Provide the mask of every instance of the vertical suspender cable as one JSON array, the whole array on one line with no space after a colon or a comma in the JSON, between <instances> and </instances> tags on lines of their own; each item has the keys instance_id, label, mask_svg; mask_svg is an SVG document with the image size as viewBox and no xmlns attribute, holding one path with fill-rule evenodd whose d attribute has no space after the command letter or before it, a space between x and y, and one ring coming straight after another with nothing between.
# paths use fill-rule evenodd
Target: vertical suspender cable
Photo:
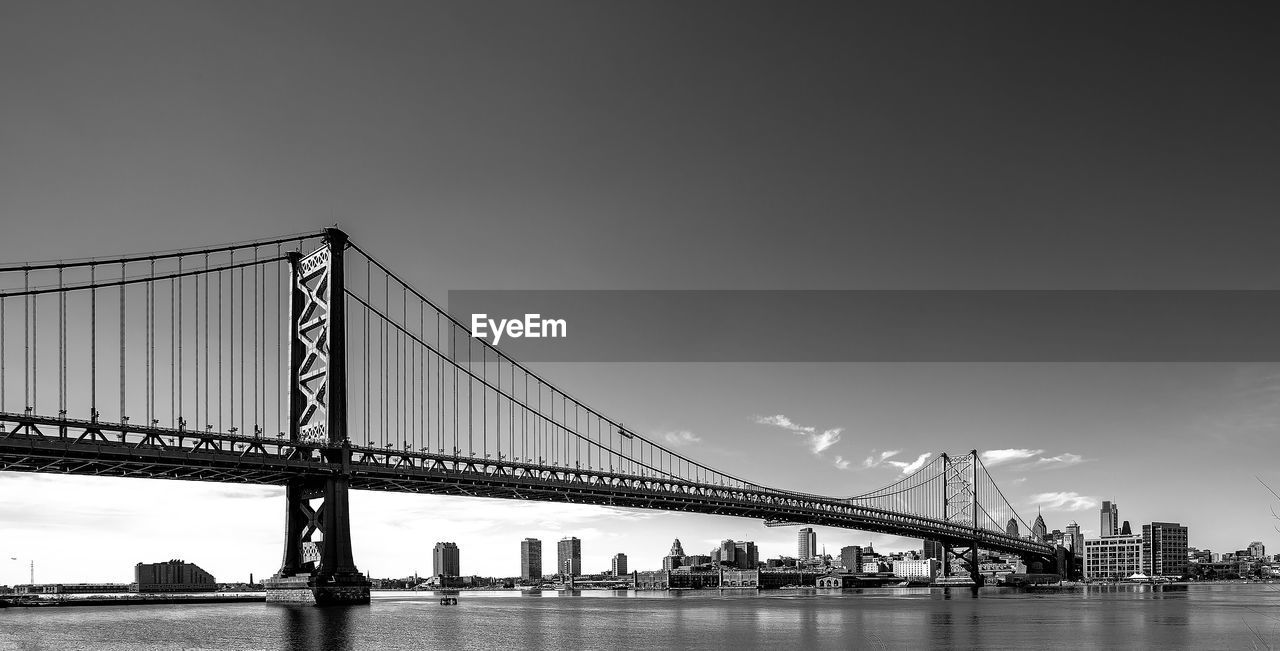
<instances>
[{"instance_id":1,"label":"vertical suspender cable","mask_svg":"<svg viewBox=\"0 0 1280 651\"><path fill-rule=\"evenodd\" d=\"M59 324L58 328L59 350L59 399L58 403L59 417L64 418L66 414L66 379L66 350L65 331L66 321L65 317L66 295L63 291L64 279L64 270L60 267L58 271L59 303Z\"/></svg>"},{"instance_id":2,"label":"vertical suspender cable","mask_svg":"<svg viewBox=\"0 0 1280 651\"><path fill-rule=\"evenodd\" d=\"M126 407L126 291L127 285L123 284L126 273L126 264L122 261L120 273L122 282L119 293L119 316L120 370L120 423L127 423Z\"/></svg>"},{"instance_id":3,"label":"vertical suspender cable","mask_svg":"<svg viewBox=\"0 0 1280 651\"><path fill-rule=\"evenodd\" d=\"M24 327L23 331L24 337L24 412L31 413L32 407L30 381L31 355L30 348L30 297L27 293L29 289L29 270L24 270Z\"/></svg>"},{"instance_id":4,"label":"vertical suspender cable","mask_svg":"<svg viewBox=\"0 0 1280 651\"><path fill-rule=\"evenodd\" d=\"M217 345L217 380L218 384L217 397L218 410L217 421L218 432L225 432L223 417L224 413L223 406L223 330L223 272L219 271L217 275L217 289L218 293L217 308L217 322L216 335L218 340Z\"/></svg>"},{"instance_id":5,"label":"vertical suspender cable","mask_svg":"<svg viewBox=\"0 0 1280 651\"><path fill-rule=\"evenodd\" d=\"M204 366L206 375L204 385L204 400L205 416L204 423L206 430L212 427L215 420L211 415L210 408L210 383L208 376L211 368L209 362L209 323L211 315L209 308L209 255L206 251L204 258L205 273L203 275L205 285L204 300L204 317L203 321L204 337Z\"/></svg>"},{"instance_id":6,"label":"vertical suspender cable","mask_svg":"<svg viewBox=\"0 0 1280 651\"><path fill-rule=\"evenodd\" d=\"M200 415L201 393L200 388L201 384L200 369L200 325L201 321L200 306L200 276L196 275L192 277L194 296L192 300L193 310L192 330L193 338L192 344L193 358L193 390L192 401L195 420L191 423L197 431L202 430Z\"/></svg>"},{"instance_id":7,"label":"vertical suspender cable","mask_svg":"<svg viewBox=\"0 0 1280 651\"><path fill-rule=\"evenodd\" d=\"M90 393L91 403L90 415L92 421L97 421L98 413L96 406L96 289L95 283L96 273L96 265L90 265L90 272L90 308L90 328L91 332L90 345L91 389Z\"/></svg>"},{"instance_id":8,"label":"vertical suspender cable","mask_svg":"<svg viewBox=\"0 0 1280 651\"><path fill-rule=\"evenodd\" d=\"M184 335L182 326L183 320L183 284L179 275L177 289L177 362L180 366L183 359L183 343ZM179 429L184 429L185 422L183 404L184 399L183 390L183 373L180 367L177 374L177 397L178 411L177 420ZM182 259L181 255L178 259L178 269L180 275L182 268Z\"/></svg>"},{"instance_id":9,"label":"vertical suspender cable","mask_svg":"<svg viewBox=\"0 0 1280 651\"><path fill-rule=\"evenodd\" d=\"M260 297L259 292L259 284L260 266L255 264L253 268L254 272L253 283L254 294L253 299L253 321L252 325L253 331L253 377L254 389L253 393L254 401L254 434L258 433L260 428L259 393L259 379L258 375L259 365L259 349L258 326ZM258 250L256 246L253 251L255 263L258 257Z\"/></svg>"},{"instance_id":10,"label":"vertical suspender cable","mask_svg":"<svg viewBox=\"0 0 1280 651\"><path fill-rule=\"evenodd\" d=\"M235 368L236 354L235 343L236 289L235 285L236 273L234 269L229 272L228 286L229 291L228 304L229 315L227 324L228 334L228 354L229 358L227 375L228 383L228 397L229 407L228 414L230 427L238 431L242 431L242 423L236 420L235 410L236 402L236 380ZM235 249L229 252L229 265L234 267Z\"/></svg>"},{"instance_id":11,"label":"vertical suspender cable","mask_svg":"<svg viewBox=\"0 0 1280 651\"><path fill-rule=\"evenodd\" d=\"M6 322L5 319L5 297L0 296L0 411L5 411L6 396L5 373L6 368L5 339Z\"/></svg>"},{"instance_id":12,"label":"vertical suspender cable","mask_svg":"<svg viewBox=\"0 0 1280 651\"><path fill-rule=\"evenodd\" d=\"M171 306L169 326L170 332L170 392L171 426L176 428L177 422L176 395L176 377L176 313L175 290L177 279L173 277L170 281L170 302Z\"/></svg>"},{"instance_id":13,"label":"vertical suspender cable","mask_svg":"<svg viewBox=\"0 0 1280 651\"><path fill-rule=\"evenodd\" d=\"M282 336L283 318L281 314L283 303L285 299L283 292L284 287L282 271L283 263L276 261L277 279L276 286L277 290L276 313L276 380L274 384L277 390L276 396L277 429L282 432L284 428L283 424L282 407L283 402L281 390L284 386L282 374ZM277 258L282 258L282 249L281 244L277 244Z\"/></svg>"}]
</instances>

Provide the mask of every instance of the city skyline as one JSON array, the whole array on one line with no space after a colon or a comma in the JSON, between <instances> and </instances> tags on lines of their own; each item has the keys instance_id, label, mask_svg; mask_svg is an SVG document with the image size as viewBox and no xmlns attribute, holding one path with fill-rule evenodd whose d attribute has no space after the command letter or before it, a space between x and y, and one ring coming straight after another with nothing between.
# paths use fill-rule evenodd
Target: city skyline
<instances>
[{"instance_id":1,"label":"city skyline","mask_svg":"<svg viewBox=\"0 0 1280 651\"><path fill-rule=\"evenodd\" d=\"M1099 22L1092 10L1062 7L1050 35L1041 23L995 10L943 8L925 23L886 5L779 14L757 5L660 10L510 7L507 14L464 4L319 9L304 26L287 6L83 6L72 12L42 3L14 3L0 26L0 72L15 90L0 107L1 261L8 263L166 250L341 226L436 301L457 289L1275 289L1274 205L1275 112L1274 61L1252 39L1170 39L1181 27L1088 38ZM537 371L611 417L718 469L785 489L848 497L887 485L930 455L978 449L1029 528L1038 511L1052 530L1077 520L1087 538L1098 537L1100 503L1117 500L1130 523L1180 522L1196 547L1231 551L1257 539L1276 549L1271 496L1254 477L1280 488L1273 460L1280 421L1280 365L1271 363L657 364L537 364ZM268 575L280 565L280 488L38 475L0 474L0 493L24 497L0 503L0 583L14 583L35 560L37 580L107 580L140 558L188 558L217 576ZM636 568L679 536L693 554L726 540L755 540L770 557L796 547L795 532L749 520L572 505L355 492L351 496L354 545L360 569L376 575L430 570L423 546L448 538L467 550L477 574L516 575L511 549L521 537L581 538L586 568L604 568L621 551ZM918 541L816 527L820 542L907 549ZM1196 15L1166 18L1247 31L1267 23ZM1116 24L1159 19L1137 9L1115 8Z\"/></svg>"}]
</instances>

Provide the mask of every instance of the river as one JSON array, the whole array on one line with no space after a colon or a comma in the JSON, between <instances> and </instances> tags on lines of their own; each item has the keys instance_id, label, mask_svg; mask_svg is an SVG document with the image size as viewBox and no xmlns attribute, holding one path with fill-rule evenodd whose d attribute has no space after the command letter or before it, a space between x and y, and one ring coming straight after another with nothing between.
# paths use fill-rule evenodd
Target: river
<instances>
[{"instance_id":1,"label":"river","mask_svg":"<svg viewBox=\"0 0 1280 651\"><path fill-rule=\"evenodd\" d=\"M26 651L63 649L144 650L254 649L277 650L436 649L591 649L616 648L671 649L914 649L931 648L1016 649L1045 648L1257 649L1280 648L1280 585L1240 584L1148 587L1131 586L1034 593L985 587L976 597L967 589L892 588L838 591L794 590L755 593L584 591L571 593L461 592L457 605L442 606L434 593L375 592L371 606L324 608L248 603L0 609L0 648Z\"/></svg>"}]
</instances>

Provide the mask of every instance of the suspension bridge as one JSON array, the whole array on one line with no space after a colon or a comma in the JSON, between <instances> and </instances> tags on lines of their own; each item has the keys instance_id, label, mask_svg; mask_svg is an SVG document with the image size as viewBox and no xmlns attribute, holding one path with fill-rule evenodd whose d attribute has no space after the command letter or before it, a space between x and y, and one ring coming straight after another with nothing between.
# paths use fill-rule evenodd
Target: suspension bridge
<instances>
[{"instance_id":1,"label":"suspension bridge","mask_svg":"<svg viewBox=\"0 0 1280 651\"><path fill-rule=\"evenodd\" d=\"M268 586L269 599L318 603L368 602L370 586L353 559L347 493L352 489L564 502L704 513L854 529L939 541L950 555L965 557L976 579L979 548L1054 563L1055 546L1005 532L1010 518L1028 528L991 477L977 452L939 455L919 470L880 490L849 497L824 496L770 487L722 472L662 445L597 411L484 341L337 229L216 247L100 259L0 265L0 470L278 485L285 487L283 560Z\"/></svg>"}]
</instances>

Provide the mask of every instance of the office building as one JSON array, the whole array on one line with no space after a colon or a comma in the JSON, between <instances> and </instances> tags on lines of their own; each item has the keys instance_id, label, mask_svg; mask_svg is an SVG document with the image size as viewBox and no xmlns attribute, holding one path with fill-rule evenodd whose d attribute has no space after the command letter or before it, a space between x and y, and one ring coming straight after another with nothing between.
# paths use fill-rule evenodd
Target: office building
<instances>
[{"instance_id":1,"label":"office building","mask_svg":"<svg viewBox=\"0 0 1280 651\"><path fill-rule=\"evenodd\" d=\"M521 571L521 578L525 580L534 580L541 579L543 574L542 565L542 544L539 539L527 538L521 541L520 549Z\"/></svg>"},{"instance_id":2,"label":"office building","mask_svg":"<svg viewBox=\"0 0 1280 651\"><path fill-rule=\"evenodd\" d=\"M758 549L753 541L735 541L734 567L740 569L747 569L752 570L757 569L759 561L758 554Z\"/></svg>"},{"instance_id":3,"label":"office building","mask_svg":"<svg viewBox=\"0 0 1280 651\"><path fill-rule=\"evenodd\" d=\"M1107 537L1119 534L1118 506L1114 503L1110 501L1104 501L1101 508L1101 516L1100 537Z\"/></svg>"},{"instance_id":4,"label":"office building","mask_svg":"<svg viewBox=\"0 0 1280 651\"><path fill-rule=\"evenodd\" d=\"M1143 546L1143 572L1151 577L1160 576L1174 578L1186 576L1189 572L1187 527L1177 523L1159 522L1143 525L1141 537Z\"/></svg>"},{"instance_id":5,"label":"office building","mask_svg":"<svg viewBox=\"0 0 1280 651\"><path fill-rule=\"evenodd\" d=\"M797 548L798 552L797 557L799 561L805 561L814 558L817 554L816 534L812 528L806 527L800 529L797 536Z\"/></svg>"},{"instance_id":6,"label":"office building","mask_svg":"<svg viewBox=\"0 0 1280 651\"><path fill-rule=\"evenodd\" d=\"M1252 541L1248 547L1249 554L1252 558L1261 559L1266 559L1265 545L1260 541Z\"/></svg>"},{"instance_id":7,"label":"office building","mask_svg":"<svg viewBox=\"0 0 1280 651\"><path fill-rule=\"evenodd\" d=\"M454 542L436 542L433 552L433 576L456 577L461 576L460 569L459 547Z\"/></svg>"},{"instance_id":8,"label":"office building","mask_svg":"<svg viewBox=\"0 0 1280 651\"><path fill-rule=\"evenodd\" d=\"M945 549L941 542L933 540L924 540L923 543L921 557L926 559L931 558L937 559L941 561L945 559Z\"/></svg>"},{"instance_id":9,"label":"office building","mask_svg":"<svg viewBox=\"0 0 1280 651\"><path fill-rule=\"evenodd\" d=\"M685 553L681 543L677 537L673 542L668 554L662 560L663 569L668 571L676 569L687 564L685 560Z\"/></svg>"},{"instance_id":10,"label":"office building","mask_svg":"<svg viewBox=\"0 0 1280 651\"><path fill-rule=\"evenodd\" d=\"M1044 520L1041 514L1039 512L1032 526L1031 535L1033 540L1039 542L1045 541L1047 533L1047 528Z\"/></svg>"},{"instance_id":11,"label":"office building","mask_svg":"<svg viewBox=\"0 0 1280 651\"><path fill-rule=\"evenodd\" d=\"M1016 518L1010 518L1007 523L1006 528L1006 534L1013 537L1020 537L1020 532L1018 523Z\"/></svg>"},{"instance_id":12,"label":"office building","mask_svg":"<svg viewBox=\"0 0 1280 651\"><path fill-rule=\"evenodd\" d=\"M628 567L627 557L625 553L618 553L613 556L611 564L611 570L614 577L621 576L629 574Z\"/></svg>"},{"instance_id":13,"label":"office building","mask_svg":"<svg viewBox=\"0 0 1280 651\"><path fill-rule=\"evenodd\" d=\"M862 565L862 548L859 546L846 546L841 549L840 553L841 565L847 570L851 572L860 572ZM926 545L931 541L925 541Z\"/></svg>"},{"instance_id":14,"label":"office building","mask_svg":"<svg viewBox=\"0 0 1280 651\"><path fill-rule=\"evenodd\" d=\"M575 537L568 537L559 541L557 547L557 574L568 576L581 576L581 541Z\"/></svg>"},{"instance_id":15,"label":"office building","mask_svg":"<svg viewBox=\"0 0 1280 651\"><path fill-rule=\"evenodd\" d=\"M213 576L196 565L179 560L171 560L166 562L146 564L142 563L135 564L135 580L138 593L179 592L212 592L217 590L217 583Z\"/></svg>"},{"instance_id":16,"label":"office building","mask_svg":"<svg viewBox=\"0 0 1280 651\"><path fill-rule=\"evenodd\" d=\"M1142 559L1143 543L1142 536L1124 536L1115 535L1093 540L1085 540L1084 545L1085 550L1083 571L1085 580L1117 580L1126 579L1133 575L1142 571Z\"/></svg>"},{"instance_id":17,"label":"office building","mask_svg":"<svg viewBox=\"0 0 1280 651\"><path fill-rule=\"evenodd\" d=\"M1077 522L1073 521L1067 525L1066 532L1066 536L1067 544L1063 546L1068 547L1071 551L1077 555L1083 555L1084 547L1083 535L1081 531L1080 526Z\"/></svg>"}]
</instances>

